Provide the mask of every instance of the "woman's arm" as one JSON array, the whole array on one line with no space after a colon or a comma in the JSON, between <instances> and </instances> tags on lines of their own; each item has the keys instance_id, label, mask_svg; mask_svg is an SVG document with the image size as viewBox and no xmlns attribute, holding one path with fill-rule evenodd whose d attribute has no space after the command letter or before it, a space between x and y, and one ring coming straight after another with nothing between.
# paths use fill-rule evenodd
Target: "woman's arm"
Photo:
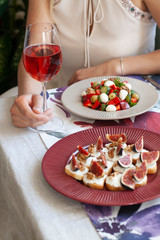
<instances>
[{"instance_id":1,"label":"woman's arm","mask_svg":"<svg viewBox=\"0 0 160 240\"><path fill-rule=\"evenodd\" d=\"M27 17L27 21L26 23L27 25L32 23L39 22L52 22L51 18L50 17L50 0L36 0L32 1L34 0L29 0L28 10Z\"/></svg>"},{"instance_id":2,"label":"woman's arm","mask_svg":"<svg viewBox=\"0 0 160 240\"><path fill-rule=\"evenodd\" d=\"M128 57L123 58L123 69L122 71L121 59L119 58L113 59L106 62L102 64L89 68L80 69L75 72L73 76L69 79L68 84L69 85L70 85L78 81L92 77L103 76L129 75L133 75L135 74L139 75L156 74L160 74L160 50L157 50L147 54Z\"/></svg>"},{"instance_id":3,"label":"woman's arm","mask_svg":"<svg viewBox=\"0 0 160 240\"><path fill-rule=\"evenodd\" d=\"M53 111L52 113L52 109L49 109L44 112L43 113L42 108L43 104L42 97L40 94L42 88L42 84L39 82L30 77L30 75L25 71L22 60L21 58L18 69L18 95L19 95L15 100L10 110L13 124L17 127L29 127L27 126L33 127L47 123L52 117ZM38 22L52 22L50 16L50 1L48 0L29 0L28 12L27 16L27 20L26 25L33 23Z\"/></svg>"},{"instance_id":4,"label":"woman's arm","mask_svg":"<svg viewBox=\"0 0 160 240\"><path fill-rule=\"evenodd\" d=\"M38 0L29 0L28 12L27 17L26 25L28 25L37 22L52 22L50 16L50 5L49 7L50 1L48 0L42 0L44 1ZM31 78L30 76L25 70L21 59L19 64L18 71L18 95L26 94L31 93L31 94L40 93L41 89L41 83Z\"/></svg>"}]
</instances>

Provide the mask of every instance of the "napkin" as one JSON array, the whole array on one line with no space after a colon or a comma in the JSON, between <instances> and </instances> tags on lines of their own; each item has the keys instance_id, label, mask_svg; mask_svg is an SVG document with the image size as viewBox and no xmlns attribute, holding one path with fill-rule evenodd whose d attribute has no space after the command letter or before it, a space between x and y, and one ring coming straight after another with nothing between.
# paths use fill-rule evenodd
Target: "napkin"
<instances>
[{"instance_id":1,"label":"napkin","mask_svg":"<svg viewBox=\"0 0 160 240\"><path fill-rule=\"evenodd\" d=\"M140 204L125 206L98 206L87 204L82 204L92 223L100 237L105 240L135 240L133 239L140 240L148 240L152 239L153 240L160 239L160 198L158 198L153 200ZM55 117L59 118L63 124L53 135L49 135L44 133L40 133L42 140L48 149L55 143L61 139L63 134L68 135L85 129L92 128L97 126L101 126L106 121L97 121L78 117L73 114L69 113L63 106L61 102L61 96L65 88L60 88L58 89L52 89L48 91L48 105L53 108ZM113 126L115 125L122 126L126 126L145 129L160 133L160 99L156 105L149 111L145 113L135 117L127 119L123 119L116 121L107 121L107 125ZM143 80L143 78L136 76L137 79ZM160 90L159 92L159 100L160 98Z\"/></svg>"},{"instance_id":2,"label":"napkin","mask_svg":"<svg viewBox=\"0 0 160 240\"><path fill-rule=\"evenodd\" d=\"M52 135L47 134L43 133L39 133L42 140L48 149L50 147L64 136L64 137L70 134L83 130L87 129L92 128L92 124L94 123L94 120L90 119L85 119L77 116L67 111L66 110L63 106L61 102L61 96L65 88L58 88L54 89L48 90L48 99L47 101L48 107L53 109L54 117L53 117L53 121L49 122L48 129L52 129L53 131ZM64 119L66 120L64 122L63 118ZM54 120L55 118L56 120L55 122Z\"/></svg>"}]
</instances>

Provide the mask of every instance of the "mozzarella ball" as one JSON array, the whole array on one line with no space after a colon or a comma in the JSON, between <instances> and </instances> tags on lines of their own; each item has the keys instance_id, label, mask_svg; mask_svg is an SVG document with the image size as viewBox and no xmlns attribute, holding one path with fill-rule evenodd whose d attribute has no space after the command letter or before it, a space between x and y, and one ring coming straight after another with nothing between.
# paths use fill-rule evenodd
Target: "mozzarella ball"
<instances>
[{"instance_id":1,"label":"mozzarella ball","mask_svg":"<svg viewBox=\"0 0 160 240\"><path fill-rule=\"evenodd\" d=\"M86 91L83 91L81 94L81 96L85 96L86 95Z\"/></svg>"},{"instance_id":2,"label":"mozzarella ball","mask_svg":"<svg viewBox=\"0 0 160 240\"><path fill-rule=\"evenodd\" d=\"M113 105L111 104L106 107L106 111L111 112L112 112L116 111L116 107Z\"/></svg>"},{"instance_id":3,"label":"mozzarella ball","mask_svg":"<svg viewBox=\"0 0 160 240\"><path fill-rule=\"evenodd\" d=\"M108 81L105 81L104 86L108 86L115 85L113 81L109 80L106 80Z\"/></svg>"},{"instance_id":4,"label":"mozzarella ball","mask_svg":"<svg viewBox=\"0 0 160 240\"><path fill-rule=\"evenodd\" d=\"M125 85L130 91L132 88L132 87L130 83L126 83Z\"/></svg>"},{"instance_id":5,"label":"mozzarella ball","mask_svg":"<svg viewBox=\"0 0 160 240\"><path fill-rule=\"evenodd\" d=\"M106 103L108 100L108 95L105 93L101 93L100 95L100 99L102 103Z\"/></svg>"},{"instance_id":6,"label":"mozzarella ball","mask_svg":"<svg viewBox=\"0 0 160 240\"><path fill-rule=\"evenodd\" d=\"M122 100L124 100L128 94L128 92L126 90L122 89L121 89L119 93L119 98Z\"/></svg>"}]
</instances>

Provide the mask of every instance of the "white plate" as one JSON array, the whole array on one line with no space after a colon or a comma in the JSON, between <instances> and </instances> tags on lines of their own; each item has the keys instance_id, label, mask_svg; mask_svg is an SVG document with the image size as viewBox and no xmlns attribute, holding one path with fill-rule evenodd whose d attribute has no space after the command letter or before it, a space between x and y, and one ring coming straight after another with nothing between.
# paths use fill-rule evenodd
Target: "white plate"
<instances>
[{"instance_id":1,"label":"white plate","mask_svg":"<svg viewBox=\"0 0 160 240\"><path fill-rule=\"evenodd\" d=\"M154 87L150 84L140 80L128 77L121 77L119 78L123 81L128 81L131 85L133 90L137 92L139 94L140 98L137 104L129 109L126 110L122 110L114 112L110 112L95 110L92 109L84 106L83 105L81 101L81 93L89 87L91 86L90 83L93 82L97 81L101 82L102 80L110 78L116 76L106 76L108 77L102 76L104 77L97 77L84 80L78 82L70 86L63 92L61 100L62 100L62 103L67 110L74 114L84 118L102 120L109 120L122 119L131 117L142 114L152 108L158 101L158 92L157 92L155 87Z\"/></svg>"}]
</instances>

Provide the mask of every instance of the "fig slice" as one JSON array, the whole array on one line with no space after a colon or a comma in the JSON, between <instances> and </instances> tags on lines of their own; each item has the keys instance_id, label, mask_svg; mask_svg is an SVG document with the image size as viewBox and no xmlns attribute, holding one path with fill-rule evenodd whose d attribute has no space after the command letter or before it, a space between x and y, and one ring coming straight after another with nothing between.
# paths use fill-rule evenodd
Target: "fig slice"
<instances>
[{"instance_id":1,"label":"fig slice","mask_svg":"<svg viewBox=\"0 0 160 240\"><path fill-rule=\"evenodd\" d=\"M100 153L100 157L102 161L102 165L105 169L107 166L107 162L105 154L102 150Z\"/></svg>"},{"instance_id":2,"label":"fig slice","mask_svg":"<svg viewBox=\"0 0 160 240\"><path fill-rule=\"evenodd\" d=\"M74 154L72 154L71 163L70 164L72 172L73 171L77 171L79 168L78 169L78 164Z\"/></svg>"},{"instance_id":3,"label":"fig slice","mask_svg":"<svg viewBox=\"0 0 160 240\"><path fill-rule=\"evenodd\" d=\"M133 176L135 172L135 168L128 168L130 169L126 169L123 173L121 177L121 183L124 188L128 190L134 190L135 188L135 182Z\"/></svg>"},{"instance_id":4,"label":"fig slice","mask_svg":"<svg viewBox=\"0 0 160 240\"><path fill-rule=\"evenodd\" d=\"M103 142L101 136L99 136L97 141L96 146L97 151L100 151L103 147Z\"/></svg>"},{"instance_id":5,"label":"fig slice","mask_svg":"<svg viewBox=\"0 0 160 240\"><path fill-rule=\"evenodd\" d=\"M144 163L143 161L139 167L136 167L135 174L134 172L134 177L136 181L140 181L144 178L147 173L147 163L145 160Z\"/></svg>"},{"instance_id":6,"label":"fig slice","mask_svg":"<svg viewBox=\"0 0 160 240\"><path fill-rule=\"evenodd\" d=\"M140 140L139 138L137 142L136 140L136 144L135 142L133 149L135 152L141 152L144 146L143 135L140 137Z\"/></svg>"},{"instance_id":7,"label":"fig slice","mask_svg":"<svg viewBox=\"0 0 160 240\"><path fill-rule=\"evenodd\" d=\"M122 134L106 134L106 137L110 142L117 143L119 138L122 138L122 143L126 143L127 141L127 137L125 133L120 133Z\"/></svg>"},{"instance_id":8,"label":"fig slice","mask_svg":"<svg viewBox=\"0 0 160 240\"><path fill-rule=\"evenodd\" d=\"M146 161L148 166L149 165L150 165L157 161L159 159L159 155L160 155L159 151L149 151L147 152L141 152L140 158L142 162Z\"/></svg>"},{"instance_id":9,"label":"fig slice","mask_svg":"<svg viewBox=\"0 0 160 240\"><path fill-rule=\"evenodd\" d=\"M133 163L132 162L131 154L126 154L128 155L123 156L117 160L117 162L121 167L126 168L131 167L129 166Z\"/></svg>"},{"instance_id":10,"label":"fig slice","mask_svg":"<svg viewBox=\"0 0 160 240\"><path fill-rule=\"evenodd\" d=\"M80 153L86 156L87 157L91 156L89 155L91 154L87 151L81 146L77 146L78 149Z\"/></svg>"},{"instance_id":11,"label":"fig slice","mask_svg":"<svg viewBox=\"0 0 160 240\"><path fill-rule=\"evenodd\" d=\"M123 140L121 136L118 140L116 152L117 155L122 155L123 148L122 147L122 140Z\"/></svg>"},{"instance_id":12,"label":"fig slice","mask_svg":"<svg viewBox=\"0 0 160 240\"><path fill-rule=\"evenodd\" d=\"M95 176L96 177L98 178L103 177L104 173L103 169L97 161L92 161L90 168L90 170Z\"/></svg>"}]
</instances>

